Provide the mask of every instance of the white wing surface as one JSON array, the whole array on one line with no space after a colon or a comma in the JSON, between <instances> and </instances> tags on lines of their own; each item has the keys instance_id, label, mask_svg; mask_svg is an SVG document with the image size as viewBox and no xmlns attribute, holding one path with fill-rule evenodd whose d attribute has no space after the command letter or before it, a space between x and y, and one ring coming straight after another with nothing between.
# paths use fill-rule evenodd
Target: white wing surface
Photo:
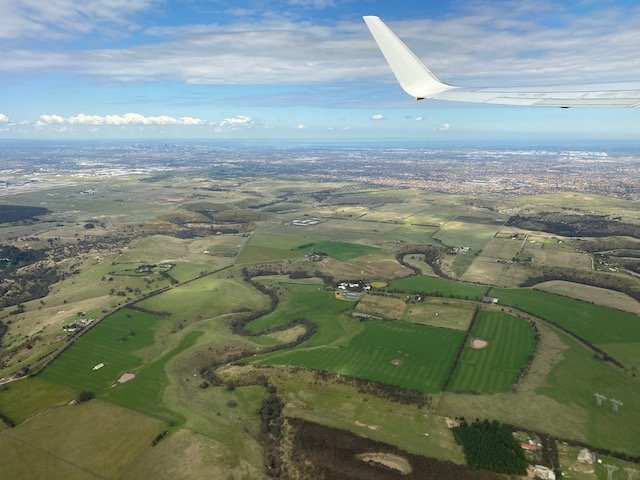
<instances>
[{"instance_id":1,"label":"white wing surface","mask_svg":"<svg viewBox=\"0 0 640 480\"><path fill-rule=\"evenodd\" d=\"M640 107L640 83L616 83L601 85L596 84L547 87L475 88L463 88L444 83L429 70L401 40L377 16L365 16L364 20L402 88L416 99L428 99L493 104L531 106L584 107Z\"/></svg>"}]
</instances>

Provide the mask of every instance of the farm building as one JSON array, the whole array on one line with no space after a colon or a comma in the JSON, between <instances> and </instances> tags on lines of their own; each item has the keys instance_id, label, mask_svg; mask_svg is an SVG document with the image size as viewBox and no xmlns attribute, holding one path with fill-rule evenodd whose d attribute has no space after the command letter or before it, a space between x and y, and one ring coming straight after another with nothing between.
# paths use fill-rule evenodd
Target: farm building
<instances>
[{"instance_id":1,"label":"farm building","mask_svg":"<svg viewBox=\"0 0 640 480\"><path fill-rule=\"evenodd\" d=\"M483 303L492 304L497 304L499 303L499 299L494 297L484 296L480 298Z\"/></svg>"}]
</instances>

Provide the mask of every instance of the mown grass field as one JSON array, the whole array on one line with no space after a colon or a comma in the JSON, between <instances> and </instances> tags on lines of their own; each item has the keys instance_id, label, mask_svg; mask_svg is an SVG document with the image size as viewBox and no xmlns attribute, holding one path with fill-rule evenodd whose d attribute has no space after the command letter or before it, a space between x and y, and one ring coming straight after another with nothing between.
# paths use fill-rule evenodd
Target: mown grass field
<instances>
[{"instance_id":1,"label":"mown grass field","mask_svg":"<svg viewBox=\"0 0 640 480\"><path fill-rule=\"evenodd\" d=\"M281 288L286 291L285 298L281 300L276 310L270 314L253 321L246 325L247 329L256 333L272 327L288 323L296 319L304 318L316 324L317 332L309 341L305 342L305 346L322 345L338 340L347 333L347 329L358 329L358 322L352 321L346 315L354 305L350 302L336 299L333 291L328 291L317 285L311 284L282 284Z\"/></svg>"},{"instance_id":2,"label":"mown grass field","mask_svg":"<svg viewBox=\"0 0 640 480\"><path fill-rule=\"evenodd\" d=\"M271 354L257 360L259 364L285 364L329 371L358 377L425 392L436 392L441 389L464 336L464 332L401 322L370 320L364 322L364 331L356 335L346 344L337 348L300 349L289 352ZM391 364L395 360L399 365Z\"/></svg>"},{"instance_id":3,"label":"mown grass field","mask_svg":"<svg viewBox=\"0 0 640 480\"><path fill-rule=\"evenodd\" d=\"M474 299L476 300L485 295L489 287L461 282L458 281L420 275L402 278L389 283L389 290L397 292L417 294L419 293L430 296L439 296L459 298Z\"/></svg>"},{"instance_id":4,"label":"mown grass field","mask_svg":"<svg viewBox=\"0 0 640 480\"><path fill-rule=\"evenodd\" d=\"M533 289L503 289L493 288L490 292L491 296L499 298L500 303L517 308L550 321L594 344L623 343L629 343L640 342L640 317L629 313Z\"/></svg>"},{"instance_id":5,"label":"mown grass field","mask_svg":"<svg viewBox=\"0 0 640 480\"><path fill-rule=\"evenodd\" d=\"M38 377L55 383L76 391L89 390L97 394L104 392L118 379L120 375L141 365L142 359L133 353L154 343L154 330L159 321L155 316L130 309L121 309L103 320L83 336L41 372ZM96 370L92 367L104 362L104 367Z\"/></svg>"},{"instance_id":6,"label":"mown grass field","mask_svg":"<svg viewBox=\"0 0 640 480\"><path fill-rule=\"evenodd\" d=\"M6 415L15 422L19 423L41 411L53 406L66 404L76 396L74 391L38 377L32 377L21 380L0 387L0 412Z\"/></svg>"},{"instance_id":7,"label":"mown grass field","mask_svg":"<svg viewBox=\"0 0 640 480\"><path fill-rule=\"evenodd\" d=\"M380 249L359 244L342 242L337 241L326 240L301 246L296 249L304 254L317 253L323 253L340 261L345 261L376 252Z\"/></svg>"},{"instance_id":8,"label":"mown grass field","mask_svg":"<svg viewBox=\"0 0 640 480\"><path fill-rule=\"evenodd\" d=\"M515 384L522 369L535 346L535 329L526 321L501 312L489 311L478 311L469 339L482 339L488 341L488 346L482 349L473 349L470 344L465 345L464 350L460 358L448 389L455 392L468 392L489 393L506 392Z\"/></svg>"}]
</instances>

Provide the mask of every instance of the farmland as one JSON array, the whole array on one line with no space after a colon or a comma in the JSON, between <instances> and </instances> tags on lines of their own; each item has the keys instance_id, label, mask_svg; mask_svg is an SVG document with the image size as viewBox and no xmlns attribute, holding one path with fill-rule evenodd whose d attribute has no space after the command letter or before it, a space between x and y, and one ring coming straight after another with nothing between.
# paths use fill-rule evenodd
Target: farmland
<instances>
[{"instance_id":1,"label":"farmland","mask_svg":"<svg viewBox=\"0 0 640 480\"><path fill-rule=\"evenodd\" d=\"M291 426L303 421L346 431L414 454L465 465L466 459L450 428L459 417L495 420L556 437L611 452L604 460L622 465L616 455L640 456L640 382L640 324L637 301L613 288L639 284L631 273L591 271L591 252L616 248L635 253L634 241L618 237L578 240L504 226L509 217L551 209L559 202L575 201L575 208L637 218L637 201L559 193L545 196L439 194L426 189L313 179L253 177L248 169L238 179L217 165L217 171L161 172L148 178L124 176L108 189L100 181L68 177L62 186L39 187L19 195L24 204L48 206L46 221L0 226L0 239L19 248L56 249L48 261L61 269L61 279L41 298L1 309L0 383L0 413L10 421L0 424L1 478L265 478L266 455L277 450L265 434L264 402L277 396L282 405L268 412L283 418L280 447L298 449ZM70 337L62 327L83 317L96 322L40 373L16 379ZM549 277L546 267L578 270L593 279L614 278L608 289L556 280L521 289ZM373 286L358 300L344 298L343 291L363 288L339 286L358 279ZM72 404L82 390L95 395L89 402ZM292 222L305 217L319 218L319 224L303 226ZM624 370L605 360L598 348L624 365ZM481 302L484 295L500 298L497 306ZM447 247L471 247L468 253L456 254ZM123 383L117 381L124 372L136 375ZM424 273L416 276L398 258ZM424 259L427 244L437 258ZM594 393L607 397L599 408ZM153 439L164 431L166 435L152 448ZM623 402L615 413L612 400ZM607 478L599 466L596 476ZM358 318L355 313L379 318Z\"/></svg>"},{"instance_id":2,"label":"farmland","mask_svg":"<svg viewBox=\"0 0 640 480\"><path fill-rule=\"evenodd\" d=\"M488 311L479 311L470 334L470 340L479 339L486 341L487 345L480 349L471 347L470 342L465 347L449 386L449 390L461 392L496 393L508 391L516 382L528 358L533 352L535 341L534 336L535 330L530 324L523 320L500 312Z\"/></svg>"},{"instance_id":3,"label":"farmland","mask_svg":"<svg viewBox=\"0 0 640 480\"><path fill-rule=\"evenodd\" d=\"M364 323L364 331L355 336L345 345L336 348L330 347L273 354L255 361L259 363L290 365L319 369L342 374L355 376L424 392L436 392L440 390L453 362L463 338L462 332L452 330L405 323L369 320Z\"/></svg>"}]
</instances>

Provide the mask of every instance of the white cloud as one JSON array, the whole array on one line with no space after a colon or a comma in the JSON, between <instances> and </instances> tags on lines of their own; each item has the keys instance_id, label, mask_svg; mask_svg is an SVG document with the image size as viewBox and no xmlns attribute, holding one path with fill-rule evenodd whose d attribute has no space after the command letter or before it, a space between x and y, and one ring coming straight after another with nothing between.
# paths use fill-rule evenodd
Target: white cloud
<instances>
[{"instance_id":1,"label":"white cloud","mask_svg":"<svg viewBox=\"0 0 640 480\"><path fill-rule=\"evenodd\" d=\"M299 124L294 127L294 128L298 130L303 130L308 129L306 128L308 127L303 124Z\"/></svg>"},{"instance_id":2,"label":"white cloud","mask_svg":"<svg viewBox=\"0 0 640 480\"><path fill-rule=\"evenodd\" d=\"M291 6L298 6L308 8L322 9L336 5L334 0L288 0L287 4Z\"/></svg>"},{"instance_id":3,"label":"white cloud","mask_svg":"<svg viewBox=\"0 0 640 480\"><path fill-rule=\"evenodd\" d=\"M437 129L440 131L447 131L451 129L451 127L449 123L441 123Z\"/></svg>"},{"instance_id":4,"label":"white cloud","mask_svg":"<svg viewBox=\"0 0 640 480\"><path fill-rule=\"evenodd\" d=\"M194 117L186 117L176 118L168 115L152 116L147 116L137 113L128 113L121 115L88 115L81 113L70 117L63 117L59 115L41 115L36 123L36 127L42 127L48 125L58 125L62 124L75 125L89 125L96 126L100 125L115 126L140 125L144 126L155 125L182 125L186 126L203 125L207 123L205 121Z\"/></svg>"},{"instance_id":5,"label":"white cloud","mask_svg":"<svg viewBox=\"0 0 640 480\"><path fill-rule=\"evenodd\" d=\"M226 118L218 124L222 127L229 126L240 126L249 127L253 126L253 120L251 117L244 115L239 115L234 117Z\"/></svg>"},{"instance_id":6,"label":"white cloud","mask_svg":"<svg viewBox=\"0 0 640 480\"><path fill-rule=\"evenodd\" d=\"M381 114L377 113L377 114L372 115L370 119L376 121L383 120L386 118Z\"/></svg>"},{"instance_id":7,"label":"white cloud","mask_svg":"<svg viewBox=\"0 0 640 480\"><path fill-rule=\"evenodd\" d=\"M416 116L418 117L413 117L413 120L418 121L422 121L423 119L423 117L421 116Z\"/></svg>"},{"instance_id":8,"label":"white cloud","mask_svg":"<svg viewBox=\"0 0 640 480\"><path fill-rule=\"evenodd\" d=\"M0 113L0 123L4 123L9 122L9 117L2 113Z\"/></svg>"},{"instance_id":9,"label":"white cloud","mask_svg":"<svg viewBox=\"0 0 640 480\"><path fill-rule=\"evenodd\" d=\"M122 81L174 80L202 84L298 84L364 81L375 77L391 85L396 83L362 20L341 22L330 26L291 20L292 16L237 17L237 22L227 24L195 24L145 29L147 43L124 47L75 49L71 52L60 49L15 48L12 44L4 45L0 72L63 71L70 74L81 73ZM607 82L640 78L640 64L637 60L638 29L640 8L603 6L581 15L572 14L562 5L542 0L538 2L515 1L503 2L470 2L456 15L391 22L390 27L445 81L474 85L500 85L572 83ZM127 23L133 14L149 7L154 0L95 0L89 3L70 0L0 0L3 5L0 23L0 34L12 38L37 33L21 22L34 22L48 32L92 30L98 19ZM332 2L320 0L288 0L297 4L317 7L330 6ZM52 27L59 19L61 25L58 31ZM34 15L22 14L34 10Z\"/></svg>"},{"instance_id":10,"label":"white cloud","mask_svg":"<svg viewBox=\"0 0 640 480\"><path fill-rule=\"evenodd\" d=\"M126 33L134 27L131 17L140 12L148 9L156 2L152 0L94 0L88 1L66 0L1 0L0 4L2 12L0 19L0 38L13 40L21 37L54 38L70 38L74 35L91 33L97 30L107 30L113 33L113 29L121 29Z\"/></svg>"}]
</instances>

